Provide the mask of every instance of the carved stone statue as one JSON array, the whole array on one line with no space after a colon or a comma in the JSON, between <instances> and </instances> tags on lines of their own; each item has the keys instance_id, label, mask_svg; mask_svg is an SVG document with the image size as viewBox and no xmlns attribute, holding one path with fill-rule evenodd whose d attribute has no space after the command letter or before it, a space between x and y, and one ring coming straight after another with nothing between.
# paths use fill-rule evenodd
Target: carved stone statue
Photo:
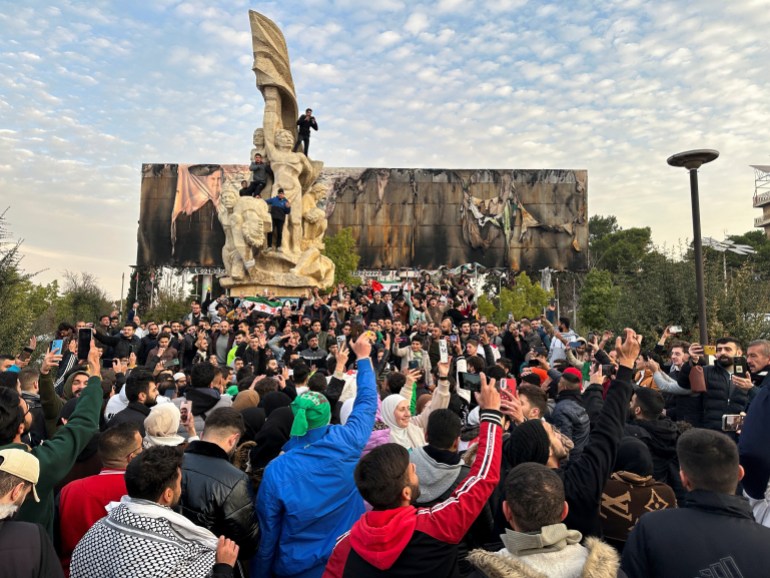
<instances>
[{"instance_id":1,"label":"carved stone statue","mask_svg":"<svg viewBox=\"0 0 770 578\"><path fill-rule=\"evenodd\" d=\"M302 212L303 222L303 230L302 249L303 251L311 247L322 249L325 247L323 240L328 224L326 216L325 210L318 206L319 202L325 199L327 191L327 187L320 183L316 183L311 188L309 192L304 195L303 200Z\"/></svg>"},{"instance_id":2,"label":"carved stone statue","mask_svg":"<svg viewBox=\"0 0 770 578\"><path fill-rule=\"evenodd\" d=\"M330 286L333 282L334 264L321 253L326 225L325 212L317 206L325 195L325 187L314 184L323 166L322 162L310 160L302 153L292 151L296 134L297 104L286 45L283 35L273 22L260 14L250 11L256 83L264 99L263 125L254 131L250 160L258 152L270 164L274 177L269 196L274 196L281 187L293 208L287 219L282 252L263 252L266 235L272 225L267 204L260 198L223 196L218 216L225 230L226 240L223 255L227 276L220 279L223 286L254 294L267 290L283 296L301 295L309 288Z\"/></svg>"}]
</instances>

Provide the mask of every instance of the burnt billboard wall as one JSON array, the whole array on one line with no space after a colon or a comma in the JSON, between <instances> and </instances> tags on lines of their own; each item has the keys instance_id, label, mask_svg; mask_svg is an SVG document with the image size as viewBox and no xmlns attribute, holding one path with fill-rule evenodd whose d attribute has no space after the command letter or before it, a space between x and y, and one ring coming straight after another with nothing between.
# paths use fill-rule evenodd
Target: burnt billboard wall
<instances>
[{"instance_id":1,"label":"burnt billboard wall","mask_svg":"<svg viewBox=\"0 0 770 578\"><path fill-rule=\"evenodd\" d=\"M583 170L338 169L326 167L319 180L328 186L326 212L329 222L328 235L349 226L358 242L362 269L435 268L475 262L488 267L508 267L518 270L535 270L549 267L559 270L585 270L587 263L588 224L587 213L587 173ZM241 181L250 178L247 165L199 165L143 164L137 264L141 266L222 267L221 252L225 237L216 215L220 193L227 188L240 189Z\"/></svg>"}]
</instances>

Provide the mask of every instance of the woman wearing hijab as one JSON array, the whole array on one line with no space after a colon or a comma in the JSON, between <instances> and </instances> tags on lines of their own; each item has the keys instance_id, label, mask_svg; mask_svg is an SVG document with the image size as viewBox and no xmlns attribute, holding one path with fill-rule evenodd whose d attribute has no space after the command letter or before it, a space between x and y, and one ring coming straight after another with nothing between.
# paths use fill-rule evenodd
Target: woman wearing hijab
<instances>
[{"instance_id":1,"label":"woman wearing hijab","mask_svg":"<svg viewBox=\"0 0 770 578\"><path fill-rule=\"evenodd\" d=\"M394 394L387 397L382 401L381 410L382 421L390 428L390 442L399 444L409 450L426 445L425 432L430 414L434 410L447 408L450 400L449 381L445 375L439 375L438 384L432 395L431 401L421 414L413 416L410 409L411 405L413 385L409 379L399 394ZM440 364L439 373L443 373L441 366L446 365L444 371L448 371L448 364Z\"/></svg>"},{"instance_id":2,"label":"woman wearing hijab","mask_svg":"<svg viewBox=\"0 0 770 578\"><path fill-rule=\"evenodd\" d=\"M256 445L251 451L250 458L252 480L256 492L261 481L264 470L270 462L280 454L284 445L289 441L294 417L292 409L287 405L271 412L255 439Z\"/></svg>"},{"instance_id":3,"label":"woman wearing hijab","mask_svg":"<svg viewBox=\"0 0 770 578\"><path fill-rule=\"evenodd\" d=\"M260 405L265 411L266 417L270 417L271 413L277 409L290 406L291 402L291 398L285 393L278 391L274 391L265 395Z\"/></svg>"}]
</instances>

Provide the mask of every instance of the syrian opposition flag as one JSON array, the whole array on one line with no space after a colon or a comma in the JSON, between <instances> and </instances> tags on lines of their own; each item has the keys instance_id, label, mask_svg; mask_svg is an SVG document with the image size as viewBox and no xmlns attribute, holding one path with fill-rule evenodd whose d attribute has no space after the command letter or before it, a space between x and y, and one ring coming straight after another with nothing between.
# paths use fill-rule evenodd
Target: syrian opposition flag
<instances>
[{"instance_id":1,"label":"syrian opposition flag","mask_svg":"<svg viewBox=\"0 0 770 578\"><path fill-rule=\"evenodd\" d=\"M379 281L380 291L385 291L392 292L400 290L401 282L399 281Z\"/></svg>"},{"instance_id":2,"label":"syrian opposition flag","mask_svg":"<svg viewBox=\"0 0 770 578\"><path fill-rule=\"evenodd\" d=\"M282 302L278 301L271 301L266 298L260 297L245 297L245 301L252 304L251 309L269 315L276 315L280 313L282 306Z\"/></svg>"}]
</instances>

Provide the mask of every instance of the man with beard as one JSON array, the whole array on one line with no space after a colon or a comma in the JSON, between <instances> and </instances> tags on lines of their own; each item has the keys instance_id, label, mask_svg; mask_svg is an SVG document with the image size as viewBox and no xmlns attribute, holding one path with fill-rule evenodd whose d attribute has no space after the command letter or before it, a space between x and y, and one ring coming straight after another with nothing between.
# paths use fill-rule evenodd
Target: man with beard
<instances>
[{"instance_id":1,"label":"man with beard","mask_svg":"<svg viewBox=\"0 0 770 578\"><path fill-rule=\"evenodd\" d=\"M182 514L192 522L203 526L215 534L228 536L240 547L240 557L246 559L251 558L257 548L259 537L253 489L248 476L230 463L229 458L233 453L245 429L243 418L237 410L230 408L221 408L211 412L207 417L201 439L190 443L186 449L182 466L182 496L180 504Z\"/></svg>"},{"instance_id":2,"label":"man with beard","mask_svg":"<svg viewBox=\"0 0 770 578\"><path fill-rule=\"evenodd\" d=\"M663 414L664 400L660 392L647 388L638 388L632 397L630 407L630 413L631 423L627 424L625 430L626 434L640 439L649 448L653 463L653 478L670 486L675 491L678 500L683 500L685 492L679 479L679 466L676 454L676 445L679 434L676 424Z\"/></svg>"},{"instance_id":3,"label":"man with beard","mask_svg":"<svg viewBox=\"0 0 770 578\"><path fill-rule=\"evenodd\" d=\"M55 578L63 576L57 557L50 539L41 526L25 522L13 521L16 512L31 492L35 501L39 501L35 487L39 478L39 460L31 454L21 449L5 449L0 452L0 549L2 553L3 567L2 573L6 576L43 576Z\"/></svg>"},{"instance_id":4,"label":"man with beard","mask_svg":"<svg viewBox=\"0 0 770 578\"><path fill-rule=\"evenodd\" d=\"M81 392L79 402L65 425L43 444L32 448L31 452L40 462L41 477L36 489L41 501L26 501L19 511L19 520L39 523L47 530L49 536L53 536L54 506L54 489L68 474L76 460L98 429L103 392L101 385L99 351L92 340L88 359L89 377L87 387ZM0 387L0 449L29 449L21 440L22 436L30 430L32 417L26 403L15 390ZM59 357L50 351L41 367L40 388L52 389L51 373L58 362Z\"/></svg>"},{"instance_id":5,"label":"man with beard","mask_svg":"<svg viewBox=\"0 0 770 578\"><path fill-rule=\"evenodd\" d=\"M141 436L145 436L144 420L149 415L151 407L157 404L158 389L154 377L151 372L141 369L135 369L127 378L125 389L125 393L129 403L127 407L114 415L107 425L107 429L121 423L134 423L138 426Z\"/></svg>"},{"instance_id":6,"label":"man with beard","mask_svg":"<svg viewBox=\"0 0 770 578\"><path fill-rule=\"evenodd\" d=\"M492 380L489 384L483 378L478 399L481 410L478 454L468 475L446 500L430 508L417 508L413 505L421 495L415 463L410 463L409 452L401 445L390 443L377 447L360 460L355 470L355 482L360 494L374 510L363 515L337 543L326 567L325 577L355 576L361 578L372 576L431 576L458 577L458 544L479 515L499 480L501 455L502 417L500 413L500 396Z\"/></svg>"},{"instance_id":7,"label":"man with beard","mask_svg":"<svg viewBox=\"0 0 770 578\"><path fill-rule=\"evenodd\" d=\"M152 576L183 576L191 578L229 578L233 575L238 553L238 546L223 536L218 539L211 532L192 523L174 510L180 501L182 475L180 469L182 457L175 447L155 446L142 453L128 464L125 475L127 495L90 529L76 547L71 560L71 578L88 578L92 576L122 576L128 571L136 578L148 578Z\"/></svg>"},{"instance_id":8,"label":"man with beard","mask_svg":"<svg viewBox=\"0 0 770 578\"><path fill-rule=\"evenodd\" d=\"M745 411L750 401L755 397L757 392L750 378L735 375L733 369L734 357L742 355L742 350L737 340L732 337L724 337L717 340L716 345L716 361L714 365L703 365L703 376L705 380L706 390L703 395L703 418L702 427L713 430L722 431L722 416L728 414L738 414ZM690 375L693 367L698 364L705 364L706 358L701 344L694 343L689 348L690 360L683 365L679 378L679 386L685 389L690 389Z\"/></svg>"}]
</instances>

